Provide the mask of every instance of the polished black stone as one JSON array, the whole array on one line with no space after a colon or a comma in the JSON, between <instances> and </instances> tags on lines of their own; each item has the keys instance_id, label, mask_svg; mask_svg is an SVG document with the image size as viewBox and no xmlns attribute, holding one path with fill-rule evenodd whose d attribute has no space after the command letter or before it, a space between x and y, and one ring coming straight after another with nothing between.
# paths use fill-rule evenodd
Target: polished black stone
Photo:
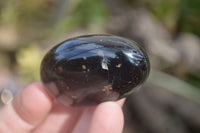
<instances>
[{"instance_id":1,"label":"polished black stone","mask_svg":"<svg viewBox=\"0 0 200 133\"><path fill-rule=\"evenodd\" d=\"M47 53L42 62L41 67L41 79L47 88L48 92L56 98L60 102L66 105L79 106L87 106L96 105L102 102L107 101L114 101L127 96L128 95L133 92L134 88L138 87L140 85L147 79L150 70L150 66L148 58L146 54L139 45L132 41L121 37L116 36L104 35L90 35L86 36L82 36L70 39L63 42L54 47Z\"/></svg>"}]
</instances>

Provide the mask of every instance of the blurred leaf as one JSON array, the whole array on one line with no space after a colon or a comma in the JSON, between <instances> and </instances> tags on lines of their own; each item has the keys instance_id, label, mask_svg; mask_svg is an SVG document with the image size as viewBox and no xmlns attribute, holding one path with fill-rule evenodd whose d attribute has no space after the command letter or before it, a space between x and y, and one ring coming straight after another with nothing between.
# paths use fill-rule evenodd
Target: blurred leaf
<instances>
[{"instance_id":1,"label":"blurred leaf","mask_svg":"<svg viewBox=\"0 0 200 133\"><path fill-rule=\"evenodd\" d=\"M198 72L188 72L186 75L186 80L185 78L186 82L193 84L192 85L199 87L197 88L200 88L200 71L196 71Z\"/></svg>"},{"instance_id":2,"label":"blurred leaf","mask_svg":"<svg viewBox=\"0 0 200 133\"><path fill-rule=\"evenodd\" d=\"M169 75L166 73L160 71L152 70L150 74L149 80L148 81L149 83L160 87L168 90L178 95L180 95L193 101L197 103L200 103L200 89L188 83L173 76Z\"/></svg>"},{"instance_id":3,"label":"blurred leaf","mask_svg":"<svg viewBox=\"0 0 200 133\"><path fill-rule=\"evenodd\" d=\"M95 0L81 0L83 1L79 1L76 6L75 5L73 10L72 8L70 14L62 17L64 18L60 20L60 23L58 23L59 30L66 31L68 31L76 27L81 26L88 26L91 24L101 25L104 24L108 13L106 6L101 1ZM70 7L70 2L69 5Z\"/></svg>"},{"instance_id":4,"label":"blurred leaf","mask_svg":"<svg viewBox=\"0 0 200 133\"><path fill-rule=\"evenodd\" d=\"M73 0L69 1L66 1L62 4L66 6L60 7L63 8L67 8L65 9L58 9L62 11L59 12L59 21L57 21L56 25L51 35L50 36L51 39L58 38L58 36L65 34L75 29L75 30L81 27L82 28L89 28L93 26L98 27L103 27L106 21L108 14L108 10L105 4L102 2L98 0Z\"/></svg>"},{"instance_id":5,"label":"blurred leaf","mask_svg":"<svg viewBox=\"0 0 200 133\"><path fill-rule=\"evenodd\" d=\"M100 1L96 0L82 0L78 5L75 10L74 13L80 17L81 19L81 23L84 25L86 25L90 23L102 23L104 21L107 14L107 10L105 5Z\"/></svg>"},{"instance_id":6,"label":"blurred leaf","mask_svg":"<svg viewBox=\"0 0 200 133\"><path fill-rule=\"evenodd\" d=\"M21 78L25 83L33 81L38 81L40 78L40 65L42 58L42 54L40 50L37 46L38 45L32 44L27 47L23 48L19 51L17 55L18 69L19 74L21 77Z\"/></svg>"}]
</instances>

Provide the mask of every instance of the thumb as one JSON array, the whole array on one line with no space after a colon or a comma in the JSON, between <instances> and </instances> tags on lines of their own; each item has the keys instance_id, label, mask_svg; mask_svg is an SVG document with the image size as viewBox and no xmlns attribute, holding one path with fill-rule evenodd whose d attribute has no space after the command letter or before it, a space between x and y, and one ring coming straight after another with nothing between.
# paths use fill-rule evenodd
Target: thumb
<instances>
[{"instance_id":1,"label":"thumb","mask_svg":"<svg viewBox=\"0 0 200 133\"><path fill-rule=\"evenodd\" d=\"M28 133L44 120L50 111L52 106L53 99L46 93L45 88L40 82L36 82L31 84L21 91L16 97L11 104L5 105L0 111L0 133L14 133L12 132L21 133Z\"/></svg>"}]
</instances>

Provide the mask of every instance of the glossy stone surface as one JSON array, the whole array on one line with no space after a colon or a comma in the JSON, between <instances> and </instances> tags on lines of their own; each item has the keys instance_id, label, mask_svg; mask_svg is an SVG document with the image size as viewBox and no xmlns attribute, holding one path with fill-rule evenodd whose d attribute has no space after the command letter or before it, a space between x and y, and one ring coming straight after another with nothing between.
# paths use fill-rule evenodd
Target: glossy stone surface
<instances>
[{"instance_id":1,"label":"glossy stone surface","mask_svg":"<svg viewBox=\"0 0 200 133\"><path fill-rule=\"evenodd\" d=\"M49 93L55 97L60 102L66 105L79 106L89 106L96 105L102 102L107 101L114 101L125 97L130 94L133 90L144 82L147 78L150 70L150 66L148 58L144 51L134 42L130 40L120 37L116 36L104 35L90 35L86 36L82 36L70 39L63 42L54 47L47 53L42 62L41 67L41 79L47 88Z\"/></svg>"}]
</instances>

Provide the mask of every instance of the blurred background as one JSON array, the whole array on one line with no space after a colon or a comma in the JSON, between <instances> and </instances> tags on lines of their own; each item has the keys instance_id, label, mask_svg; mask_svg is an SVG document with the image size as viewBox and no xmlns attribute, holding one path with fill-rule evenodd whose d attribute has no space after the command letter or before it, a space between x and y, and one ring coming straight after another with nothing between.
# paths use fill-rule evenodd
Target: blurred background
<instances>
[{"instance_id":1,"label":"blurred background","mask_svg":"<svg viewBox=\"0 0 200 133\"><path fill-rule=\"evenodd\" d=\"M0 99L0 107L10 102L19 90L32 81L40 81L40 75L39 73L41 60L47 51L56 44L68 38L80 35L104 33L117 35L135 40L138 43L146 50L149 56L151 64L151 72L148 81L137 91L128 97L124 107L125 121L125 125L123 133L200 133L200 0L103 0L9 0L0 0Z\"/></svg>"}]
</instances>

